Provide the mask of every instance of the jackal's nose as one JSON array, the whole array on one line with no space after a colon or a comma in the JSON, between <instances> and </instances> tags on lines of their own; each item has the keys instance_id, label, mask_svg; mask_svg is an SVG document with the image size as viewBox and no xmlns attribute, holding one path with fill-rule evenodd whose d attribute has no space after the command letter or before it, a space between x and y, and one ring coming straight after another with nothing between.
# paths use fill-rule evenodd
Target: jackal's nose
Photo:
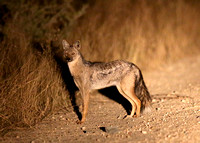
<instances>
[{"instance_id":1,"label":"jackal's nose","mask_svg":"<svg viewBox=\"0 0 200 143\"><path fill-rule=\"evenodd\" d=\"M65 59L67 62L71 62L73 60L71 58L66 56Z\"/></svg>"}]
</instances>

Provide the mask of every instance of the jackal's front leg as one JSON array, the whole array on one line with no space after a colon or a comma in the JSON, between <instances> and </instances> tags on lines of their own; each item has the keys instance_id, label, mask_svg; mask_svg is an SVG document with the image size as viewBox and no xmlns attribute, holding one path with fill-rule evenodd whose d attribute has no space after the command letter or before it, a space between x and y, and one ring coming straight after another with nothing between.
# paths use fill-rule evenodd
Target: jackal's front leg
<instances>
[{"instance_id":1,"label":"jackal's front leg","mask_svg":"<svg viewBox=\"0 0 200 143\"><path fill-rule=\"evenodd\" d=\"M83 105L82 117L81 121L77 122L80 124L85 122L87 113L88 111L89 97L89 92L83 92L85 91L81 92L83 103L82 107Z\"/></svg>"}]
</instances>

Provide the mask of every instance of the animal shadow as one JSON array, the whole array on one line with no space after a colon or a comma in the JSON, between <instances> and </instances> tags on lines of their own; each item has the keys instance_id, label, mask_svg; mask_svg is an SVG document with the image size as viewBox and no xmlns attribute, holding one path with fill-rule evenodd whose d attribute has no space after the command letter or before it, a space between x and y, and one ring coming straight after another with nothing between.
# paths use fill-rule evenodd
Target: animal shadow
<instances>
[{"instance_id":1,"label":"animal shadow","mask_svg":"<svg viewBox=\"0 0 200 143\"><path fill-rule=\"evenodd\" d=\"M61 76L65 84L66 90L70 91L69 92L69 94L71 101L71 103L73 107L74 112L76 113L79 119L79 121L82 117L81 113L78 106L77 107L76 100L76 95L75 97L76 92L78 89L75 84L73 78L70 73L69 68L66 62L64 62L64 60L59 56L55 55L54 58L57 63L61 73Z\"/></svg>"},{"instance_id":2,"label":"animal shadow","mask_svg":"<svg viewBox=\"0 0 200 143\"><path fill-rule=\"evenodd\" d=\"M113 87L103 88L105 89L100 89L99 92L110 99L122 105L125 110L126 110L127 114L130 114L131 108L132 108L130 102L120 94L115 86L111 86Z\"/></svg>"}]
</instances>

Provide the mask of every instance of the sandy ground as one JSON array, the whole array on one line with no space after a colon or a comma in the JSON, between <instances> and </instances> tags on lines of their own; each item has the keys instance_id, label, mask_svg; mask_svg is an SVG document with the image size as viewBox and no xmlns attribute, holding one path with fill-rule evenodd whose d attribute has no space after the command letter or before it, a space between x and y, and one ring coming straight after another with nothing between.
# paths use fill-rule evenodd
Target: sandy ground
<instances>
[{"instance_id":1,"label":"sandy ground","mask_svg":"<svg viewBox=\"0 0 200 143\"><path fill-rule=\"evenodd\" d=\"M200 143L200 56L197 57L187 58L171 65L160 68L159 70L143 73L145 81L153 99L152 108L152 112L144 114L137 118L123 119L127 112L129 113L130 105L123 97L119 95L115 88L109 88L92 94L90 100L89 111L86 122L83 124L75 124L78 119L77 115L71 108L70 111L62 110L58 111L47 117L33 128L13 131L8 133L2 138L0 138L0 142L28 142L32 143L43 142L119 142L177 142Z\"/></svg>"}]
</instances>

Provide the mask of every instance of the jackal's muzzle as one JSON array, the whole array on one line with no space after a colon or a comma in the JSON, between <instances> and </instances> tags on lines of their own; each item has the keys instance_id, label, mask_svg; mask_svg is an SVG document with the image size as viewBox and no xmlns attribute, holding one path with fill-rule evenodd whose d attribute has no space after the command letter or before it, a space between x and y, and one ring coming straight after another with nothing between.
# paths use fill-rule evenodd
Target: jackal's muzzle
<instances>
[{"instance_id":1,"label":"jackal's muzzle","mask_svg":"<svg viewBox=\"0 0 200 143\"><path fill-rule=\"evenodd\" d=\"M74 61L72 60L74 59L67 56L65 56L65 60L68 62Z\"/></svg>"}]
</instances>

